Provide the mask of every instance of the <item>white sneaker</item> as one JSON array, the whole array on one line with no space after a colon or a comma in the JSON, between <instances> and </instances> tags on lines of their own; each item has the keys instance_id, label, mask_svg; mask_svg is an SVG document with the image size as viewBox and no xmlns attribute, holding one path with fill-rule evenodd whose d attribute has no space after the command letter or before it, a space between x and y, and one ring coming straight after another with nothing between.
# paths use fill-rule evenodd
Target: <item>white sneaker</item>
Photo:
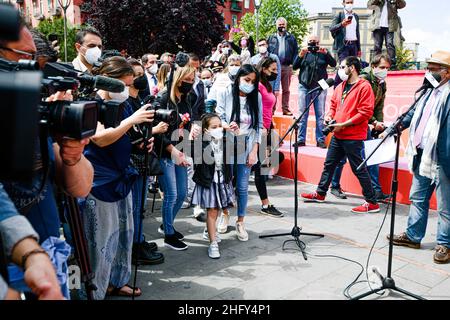
<instances>
[{"instance_id":1,"label":"white sneaker","mask_svg":"<svg viewBox=\"0 0 450 320\"><path fill-rule=\"evenodd\" d=\"M239 240L243 242L245 242L249 240L249 236L246 230L243 222L237 222L236 225L236 234Z\"/></svg>"},{"instance_id":2,"label":"white sneaker","mask_svg":"<svg viewBox=\"0 0 450 320\"><path fill-rule=\"evenodd\" d=\"M198 205L194 207L193 211L193 215L196 219L200 214L205 213L205 210L203 209Z\"/></svg>"},{"instance_id":3,"label":"white sneaker","mask_svg":"<svg viewBox=\"0 0 450 320\"><path fill-rule=\"evenodd\" d=\"M219 259L220 257L220 253L218 244L216 241L211 243L208 249L208 256L213 259Z\"/></svg>"},{"instance_id":4,"label":"white sneaker","mask_svg":"<svg viewBox=\"0 0 450 320\"><path fill-rule=\"evenodd\" d=\"M203 233L203 239L206 241L210 241L208 232L206 226ZM216 242L219 243L221 242L221 238L220 238L218 233L216 231Z\"/></svg>"},{"instance_id":5,"label":"white sneaker","mask_svg":"<svg viewBox=\"0 0 450 320\"><path fill-rule=\"evenodd\" d=\"M222 213L220 217L219 223L217 227L217 229L218 233L225 234L227 231L229 223L229 215L226 215Z\"/></svg>"}]
</instances>

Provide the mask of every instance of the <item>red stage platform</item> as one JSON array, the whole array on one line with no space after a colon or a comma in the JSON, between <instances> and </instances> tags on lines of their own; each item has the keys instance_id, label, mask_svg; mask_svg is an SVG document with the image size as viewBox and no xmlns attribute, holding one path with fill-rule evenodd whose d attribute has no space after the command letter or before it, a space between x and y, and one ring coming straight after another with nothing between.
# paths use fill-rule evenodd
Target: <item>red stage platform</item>
<instances>
[{"instance_id":1,"label":"red stage platform","mask_svg":"<svg viewBox=\"0 0 450 320\"><path fill-rule=\"evenodd\" d=\"M421 86L424 76L424 72L420 71L405 71L403 72L390 72L387 81L388 90L385 108L385 122L388 124L392 123L398 116L407 110L414 100L414 91ZM320 179L327 150L320 149L316 147L315 134L315 121L314 110L311 110L308 122L307 139L307 147L300 148L299 155L299 167L297 168L300 181L313 184L317 184ZM403 158L408 137L408 130L402 136L400 169L399 174L399 183L398 202L404 204L410 204L409 199L409 193L412 181L412 176L407 167L407 160ZM353 194L361 195L361 188L348 163L347 163L344 169L341 181L342 187L346 192ZM280 168L278 175L293 179L294 161L293 148L291 157L289 145L287 141L281 150L284 154L286 159ZM280 136L285 134L293 122L292 117L282 116L280 100L277 111L274 117L275 128L279 131ZM391 187L391 183L393 171L393 163L380 165L380 182L385 193L389 193ZM295 116L299 116L298 107L298 78L294 77L291 87L291 98L290 102L291 110ZM430 205L433 209L437 208L435 194ZM329 101L333 90L329 90L326 109L328 109ZM329 135L328 140L332 137Z\"/></svg>"}]
</instances>

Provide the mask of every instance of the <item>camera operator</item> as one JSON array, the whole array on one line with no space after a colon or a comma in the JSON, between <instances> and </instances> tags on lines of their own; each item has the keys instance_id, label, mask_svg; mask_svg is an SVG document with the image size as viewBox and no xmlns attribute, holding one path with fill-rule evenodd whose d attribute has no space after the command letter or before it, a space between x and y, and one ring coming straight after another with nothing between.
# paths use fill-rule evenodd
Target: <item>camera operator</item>
<instances>
[{"instance_id":1,"label":"camera operator","mask_svg":"<svg viewBox=\"0 0 450 320\"><path fill-rule=\"evenodd\" d=\"M192 117L194 113L192 109L195 103L196 99L195 95L190 94L193 88L196 70L192 67L187 65L183 67L178 67L174 73L171 87L161 93L158 97L158 103L162 106L167 106L167 109L175 110L177 115L177 121L169 126L167 133L156 138L155 144L157 153L160 157L160 162L163 174L159 180L164 195L162 211L163 224L159 227L158 232L165 235L164 245L172 249L179 251L188 249L188 246L183 242L184 236L175 230L173 225L176 216L180 210L187 194L187 167L189 164L185 154L174 147L183 140L189 138L183 136L177 137L176 133L182 129L190 131L193 129L197 134L201 133L201 128L192 124L192 121L199 120Z\"/></svg>"},{"instance_id":2,"label":"camera operator","mask_svg":"<svg viewBox=\"0 0 450 320\"><path fill-rule=\"evenodd\" d=\"M97 30L91 27L87 27L77 32L76 36L76 40L75 47L78 54L76 58L72 62L74 68L79 71L84 72L92 73L92 69L97 61L98 62L102 55L103 45L101 35Z\"/></svg>"},{"instance_id":3,"label":"camera operator","mask_svg":"<svg viewBox=\"0 0 450 320\"><path fill-rule=\"evenodd\" d=\"M47 300L56 300L63 299L60 286L57 280L54 267L51 262L48 256L39 245L37 241L39 238L27 219L19 214L0 183L0 234L3 241L0 245L0 249L4 248L4 254L8 260L22 267L24 271L25 283L31 288L38 299ZM0 300L14 300L25 299L22 294L8 286L4 279L0 275ZM6 261L0 261L0 265Z\"/></svg>"},{"instance_id":4,"label":"camera operator","mask_svg":"<svg viewBox=\"0 0 450 320\"><path fill-rule=\"evenodd\" d=\"M25 214L39 235L42 242L51 237L59 238L60 222L53 189L55 181L69 195L75 197L85 197L91 189L93 178L93 169L91 164L83 155L84 148L89 142L88 138L80 141L56 137L57 143L53 143L52 139L48 138L48 150L50 162L50 173L45 185L39 193L40 186L44 180L43 156L41 153L39 140L37 144L34 178L31 185L15 182L4 182L5 189L18 209ZM36 53L36 48L31 34L26 26L22 24L19 41L13 42L0 41L0 57L13 61L21 59L33 59ZM72 100L71 92L59 92L49 98L47 101Z\"/></svg>"},{"instance_id":5,"label":"camera operator","mask_svg":"<svg viewBox=\"0 0 450 320\"><path fill-rule=\"evenodd\" d=\"M94 299L104 299L106 294L121 296L132 296L134 289L127 284L131 275L131 259L134 229L133 224L133 205L131 189L133 184L138 176L138 172L131 165L130 161L132 146L130 138L127 133L133 126L153 121L154 111L147 110L150 105L145 105L135 112L124 107L121 124L115 128L106 128L98 122L97 133L91 139L91 144L86 148L85 155L93 163L95 174L93 187L84 204L84 224L92 266L95 277L93 281L97 288L94 294ZM114 100L123 103L129 98L129 88L134 82L134 70L124 57L115 56L104 60L100 67L93 69L93 74L121 80L126 86L123 92L115 93L99 90L97 96L106 101ZM141 290L136 288L136 296L141 295ZM152 141L149 141L148 148L152 148Z\"/></svg>"},{"instance_id":6,"label":"camera operator","mask_svg":"<svg viewBox=\"0 0 450 320\"><path fill-rule=\"evenodd\" d=\"M357 177L361 185L366 202L361 206L353 209L352 212L357 213L374 213L380 211L380 207L377 203L375 191L373 189L367 168L358 171L357 168L363 161L362 155L363 147L363 142L367 137L368 122L373 115L374 105L374 94L370 84L367 80L358 78L361 71L361 61L356 57L348 57L340 64L339 75L344 82L339 85L335 90L332 98L329 113L325 116L325 121L328 122L335 120L335 124L327 126L334 130L335 134L331 141L325 162L324 169L317 191L310 194L301 194L305 201L316 202L324 202L332 179L333 172L338 164L344 156L348 157L353 172Z\"/></svg>"},{"instance_id":7,"label":"camera operator","mask_svg":"<svg viewBox=\"0 0 450 320\"><path fill-rule=\"evenodd\" d=\"M383 111L387 88L385 79L386 79L391 63L389 56L386 54L381 54L374 57L371 63L371 66L363 70L360 77L370 82L375 96L375 105L373 117L370 119L369 124L373 126L373 131L369 127L367 140L371 140L375 138L385 130L384 119L384 115ZM346 157L339 164L335 171L331 186L331 193L337 197L343 199L347 198L340 185L340 181L343 169L346 162ZM371 179L372 185L376 193L377 199L379 201L384 201L390 197L383 193L379 180L379 168L378 164L373 166L369 166L368 169Z\"/></svg>"},{"instance_id":8,"label":"camera operator","mask_svg":"<svg viewBox=\"0 0 450 320\"><path fill-rule=\"evenodd\" d=\"M336 67L336 61L328 50L320 46L319 37L315 36L310 36L308 40L308 48L303 48L295 60L293 66L294 70L300 69L299 78L299 110L301 115L310 104L315 94L309 96L307 92L319 86L319 81L328 79L327 66ZM324 117L327 92L324 89L314 103L314 107L316 120L316 134L317 146L326 150L325 138L322 132L324 128ZM300 125L297 143L298 146L306 146L306 134L307 132L309 113L302 118Z\"/></svg>"},{"instance_id":9,"label":"camera operator","mask_svg":"<svg viewBox=\"0 0 450 320\"><path fill-rule=\"evenodd\" d=\"M132 187L133 204L134 236L133 252L132 257L133 263L137 263L149 265L159 264L165 261L163 254L156 251L158 248L155 242L146 242L143 233L138 234L140 221L144 218L141 213L141 205L143 184L145 184L144 190L148 190L149 181L144 181L144 175L150 163L145 163L145 153L147 152L139 142L133 145L131 154L131 158L133 165L138 171L139 175ZM134 79L133 83L129 88L129 97L125 104L129 110L138 111L142 106L142 102L139 96L140 90L148 90L148 79L143 66L137 59L128 59L128 62L132 67L134 71ZM166 132L168 128L168 123L160 122L157 126L152 128L152 135L160 134ZM135 126L129 133L131 139L142 140L143 134L139 127ZM149 161L155 160L159 164L155 154L151 152ZM147 199L147 193L144 198Z\"/></svg>"}]
</instances>

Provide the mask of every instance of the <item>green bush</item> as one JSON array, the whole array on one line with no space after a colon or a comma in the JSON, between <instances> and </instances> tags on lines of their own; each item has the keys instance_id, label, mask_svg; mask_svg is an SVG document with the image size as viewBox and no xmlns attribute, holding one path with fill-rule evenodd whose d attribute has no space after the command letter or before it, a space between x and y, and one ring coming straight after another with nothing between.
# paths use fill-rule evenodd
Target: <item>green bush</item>
<instances>
[{"instance_id":1,"label":"green bush","mask_svg":"<svg viewBox=\"0 0 450 320\"><path fill-rule=\"evenodd\" d=\"M302 2L298 0L263 0L261 8L259 10L259 38L267 38L272 34L277 33L276 22L277 18L284 17L288 23L288 32L292 33L300 44L308 30L307 12L303 7ZM241 27L248 33L254 37L256 37L256 15L252 13L247 13L241 20Z\"/></svg>"},{"instance_id":2,"label":"green bush","mask_svg":"<svg viewBox=\"0 0 450 320\"><path fill-rule=\"evenodd\" d=\"M37 28L37 30L47 36L50 34L57 34L59 40L60 52L59 57L63 62L65 58L64 37L64 23L63 18L56 18L54 19L47 19L40 22ZM75 42L76 34L79 28L72 26L68 21L67 30L67 57L69 63L78 55L75 48Z\"/></svg>"}]
</instances>

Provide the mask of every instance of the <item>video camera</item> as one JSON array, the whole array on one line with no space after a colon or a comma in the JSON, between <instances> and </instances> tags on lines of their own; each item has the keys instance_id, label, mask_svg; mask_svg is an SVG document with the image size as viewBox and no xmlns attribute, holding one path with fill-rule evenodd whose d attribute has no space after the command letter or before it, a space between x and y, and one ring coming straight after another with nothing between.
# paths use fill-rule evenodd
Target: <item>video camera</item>
<instances>
[{"instance_id":1,"label":"video camera","mask_svg":"<svg viewBox=\"0 0 450 320\"><path fill-rule=\"evenodd\" d=\"M311 42L309 43L308 44L308 51L314 53L319 51L320 49L320 48L317 44L316 42Z\"/></svg>"},{"instance_id":2,"label":"video camera","mask_svg":"<svg viewBox=\"0 0 450 320\"><path fill-rule=\"evenodd\" d=\"M142 106L150 104L150 107L147 108L147 110L155 110L154 121L151 123L142 124L134 126L128 133L132 144L137 145L149 140L152 136L153 123L155 123L164 122L170 125L174 125L177 120L177 114L175 110L164 109L161 105L159 101L157 101L155 96L150 95L142 101Z\"/></svg>"}]
</instances>

